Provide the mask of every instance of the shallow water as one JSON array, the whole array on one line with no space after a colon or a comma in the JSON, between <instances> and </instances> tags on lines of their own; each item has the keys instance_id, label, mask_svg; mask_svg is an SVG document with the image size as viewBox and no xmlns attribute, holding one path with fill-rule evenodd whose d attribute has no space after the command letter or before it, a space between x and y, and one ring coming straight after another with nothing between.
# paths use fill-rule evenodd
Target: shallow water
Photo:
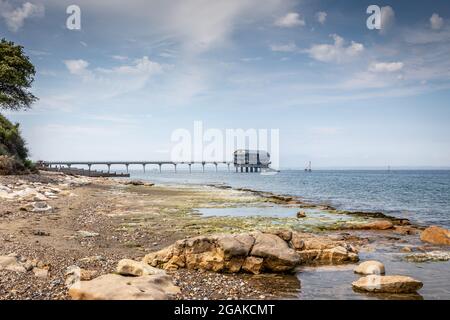
<instances>
[{"instance_id":1,"label":"shallow water","mask_svg":"<svg viewBox=\"0 0 450 320\"><path fill-rule=\"evenodd\" d=\"M431 299L436 300L441 299L446 300L450 299L450 261L442 262L413 263L402 260L402 254L385 252L377 252L373 253L360 253L360 260L375 260L382 261L385 265L387 275L401 275L410 276L423 282L424 286L417 294L374 294L355 292L352 288L351 283L359 278L359 275L353 273L353 265L333 267L313 268L307 268L299 272L297 276L301 282L301 288L297 298L302 299L330 299L347 300L362 299L366 300L371 299Z\"/></svg>"}]
</instances>

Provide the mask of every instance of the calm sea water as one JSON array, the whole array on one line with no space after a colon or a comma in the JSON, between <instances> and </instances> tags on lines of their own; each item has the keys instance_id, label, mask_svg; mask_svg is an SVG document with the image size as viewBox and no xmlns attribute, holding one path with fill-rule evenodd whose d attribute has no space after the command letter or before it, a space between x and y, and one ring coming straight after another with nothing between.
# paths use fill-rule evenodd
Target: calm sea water
<instances>
[{"instance_id":1,"label":"calm sea water","mask_svg":"<svg viewBox=\"0 0 450 320\"><path fill-rule=\"evenodd\" d=\"M143 179L165 184L181 183L186 184L225 184L234 187L242 187L300 197L307 201L331 204L339 209L369 211L379 211L396 216L407 218L417 223L426 225L435 224L450 228L450 171L405 171L360 171L344 170L340 171L320 170L309 173L297 170L287 170L271 176L254 173L239 173L222 171L216 172L207 171L203 173L194 171L191 173L179 170L175 173L171 171L156 172L152 171L145 173L137 170L131 172L132 177Z\"/></svg>"}]
</instances>

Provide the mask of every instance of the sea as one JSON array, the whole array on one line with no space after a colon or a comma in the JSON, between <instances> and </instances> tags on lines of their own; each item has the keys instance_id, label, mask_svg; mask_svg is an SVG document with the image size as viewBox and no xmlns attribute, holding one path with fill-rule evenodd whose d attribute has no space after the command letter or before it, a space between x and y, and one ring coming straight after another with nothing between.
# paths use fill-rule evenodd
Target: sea
<instances>
[{"instance_id":1,"label":"sea","mask_svg":"<svg viewBox=\"0 0 450 320\"><path fill-rule=\"evenodd\" d=\"M398 217L408 219L417 224L424 225L437 225L450 228L450 170L319 170L308 172L301 170L285 170L273 175L266 175L258 173L240 173L224 171L195 171L191 173L178 169L177 173L168 170L161 173L155 170L150 170L145 173L141 170L134 170L130 171L132 178L143 179L162 184L183 184L202 185L207 184L226 185L236 188L248 188L253 190L273 192L277 194L294 196L308 202L329 204L340 210L379 212Z\"/></svg>"}]
</instances>

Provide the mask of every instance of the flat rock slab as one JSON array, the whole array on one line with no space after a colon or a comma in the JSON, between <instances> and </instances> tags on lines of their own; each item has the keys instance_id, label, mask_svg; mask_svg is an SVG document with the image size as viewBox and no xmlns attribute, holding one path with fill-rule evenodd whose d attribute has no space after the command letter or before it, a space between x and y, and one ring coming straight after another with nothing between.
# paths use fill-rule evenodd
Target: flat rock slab
<instances>
[{"instance_id":1,"label":"flat rock slab","mask_svg":"<svg viewBox=\"0 0 450 320\"><path fill-rule=\"evenodd\" d=\"M171 296L179 292L179 288L173 284L169 276L162 274L137 277L127 277L115 274L107 274L94 279L90 281L80 281L71 286L69 290L69 294L73 300L166 300L171 298Z\"/></svg>"},{"instance_id":2,"label":"flat rock slab","mask_svg":"<svg viewBox=\"0 0 450 320\"><path fill-rule=\"evenodd\" d=\"M377 293L414 293L418 290L422 288L423 283L410 277L394 275L390 276L370 275L361 278L351 284L356 291L361 291Z\"/></svg>"}]
</instances>

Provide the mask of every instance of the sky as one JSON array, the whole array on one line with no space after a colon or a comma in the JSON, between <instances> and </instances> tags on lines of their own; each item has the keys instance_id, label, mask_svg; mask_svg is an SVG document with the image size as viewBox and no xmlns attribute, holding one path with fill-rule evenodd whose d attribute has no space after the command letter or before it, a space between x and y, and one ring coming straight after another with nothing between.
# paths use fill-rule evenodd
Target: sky
<instances>
[{"instance_id":1,"label":"sky","mask_svg":"<svg viewBox=\"0 0 450 320\"><path fill-rule=\"evenodd\" d=\"M182 128L193 131L194 121L202 121L204 128L227 129L279 129L280 167L302 167L311 160L314 167L450 167L450 3L445 0L426 1L304 0L175 0L169 1L127 0L46 0L0 0L0 36L22 45L37 70L32 92L40 98L31 110L5 114L20 125L34 160L168 160L175 143L170 138L175 130ZM366 7L376 3L381 9L381 29L368 29ZM81 8L81 30L67 29L67 7L74 4Z\"/></svg>"}]
</instances>

